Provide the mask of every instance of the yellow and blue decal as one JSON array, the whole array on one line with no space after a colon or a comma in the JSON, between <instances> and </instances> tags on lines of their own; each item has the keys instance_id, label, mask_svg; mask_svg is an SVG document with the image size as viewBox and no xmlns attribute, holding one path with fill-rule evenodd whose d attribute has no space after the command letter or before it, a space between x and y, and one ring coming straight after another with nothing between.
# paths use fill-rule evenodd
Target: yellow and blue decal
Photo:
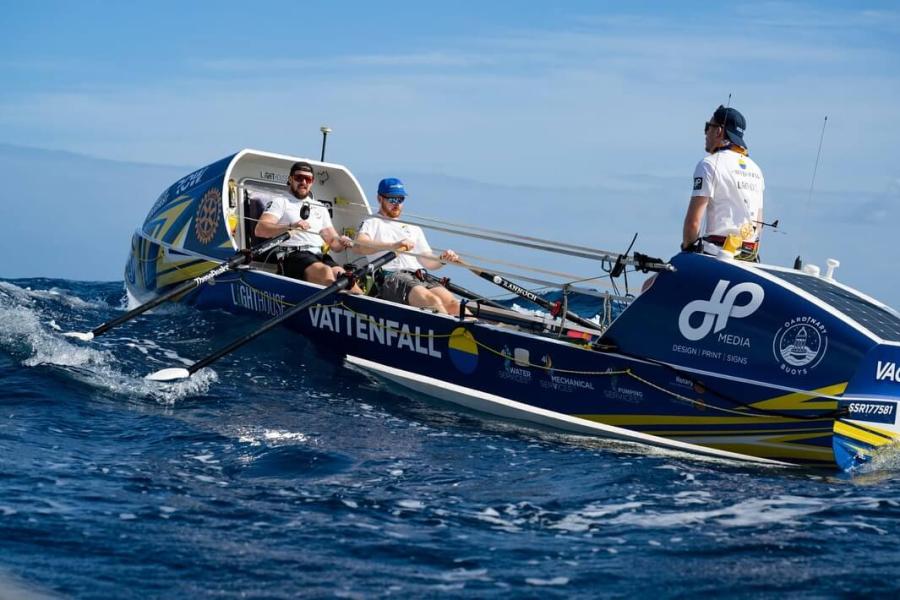
<instances>
[{"instance_id":1,"label":"yellow and blue decal","mask_svg":"<svg viewBox=\"0 0 900 600\"><path fill-rule=\"evenodd\" d=\"M452 331L448 344L448 351L452 364L461 372L468 375L474 373L478 365L478 346L472 332L463 327L458 327Z\"/></svg>"}]
</instances>

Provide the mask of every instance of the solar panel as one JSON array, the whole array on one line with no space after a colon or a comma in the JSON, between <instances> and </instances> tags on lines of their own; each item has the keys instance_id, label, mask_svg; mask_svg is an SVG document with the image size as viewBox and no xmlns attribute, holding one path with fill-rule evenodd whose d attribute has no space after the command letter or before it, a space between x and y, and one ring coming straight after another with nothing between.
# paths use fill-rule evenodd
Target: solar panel
<instances>
[{"instance_id":1,"label":"solar panel","mask_svg":"<svg viewBox=\"0 0 900 600\"><path fill-rule=\"evenodd\" d=\"M800 272L766 271L772 275L785 281L801 289L846 315L882 339L889 341L900 341L900 318L893 312L879 306L852 292L842 288L820 277L809 275Z\"/></svg>"}]
</instances>

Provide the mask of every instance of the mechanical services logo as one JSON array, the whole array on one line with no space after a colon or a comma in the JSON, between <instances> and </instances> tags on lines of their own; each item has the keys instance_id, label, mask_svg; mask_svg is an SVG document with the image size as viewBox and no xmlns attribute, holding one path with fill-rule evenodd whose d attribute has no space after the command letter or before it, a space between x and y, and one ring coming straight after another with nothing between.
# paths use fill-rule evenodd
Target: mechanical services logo
<instances>
[{"instance_id":1,"label":"mechanical services logo","mask_svg":"<svg viewBox=\"0 0 900 600\"><path fill-rule=\"evenodd\" d=\"M812 317L804 316L794 318L784 322L783 326L777 332L773 341L773 354L781 369L791 375L804 375L817 366L826 355L828 343L827 329L821 322Z\"/></svg>"},{"instance_id":2,"label":"mechanical services logo","mask_svg":"<svg viewBox=\"0 0 900 600\"><path fill-rule=\"evenodd\" d=\"M764 290L760 285L750 282L742 282L731 287L731 282L727 280L720 280L713 291L709 300L694 300L685 305L680 314L678 322L680 332L688 340L697 341L705 337L711 332L721 332L727 325L729 318L745 318L755 313L762 303L764 298ZM698 325L692 324L692 320L696 321L694 315L703 315Z\"/></svg>"}]
</instances>

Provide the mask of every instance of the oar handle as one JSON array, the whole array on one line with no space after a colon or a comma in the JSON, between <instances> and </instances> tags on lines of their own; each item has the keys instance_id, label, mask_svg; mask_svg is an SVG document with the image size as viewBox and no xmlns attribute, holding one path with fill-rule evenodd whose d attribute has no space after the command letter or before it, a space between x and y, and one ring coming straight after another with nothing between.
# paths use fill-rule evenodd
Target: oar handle
<instances>
[{"instance_id":1,"label":"oar handle","mask_svg":"<svg viewBox=\"0 0 900 600\"><path fill-rule=\"evenodd\" d=\"M325 298L339 291L350 287L361 272L367 269L376 269L396 258L396 253L388 252L366 265L358 268L348 273L344 273L336 282L312 295L275 318L271 319L255 330L235 340L218 350L198 361L186 369L188 374L192 374L214 362L244 345Z\"/></svg>"},{"instance_id":2,"label":"oar handle","mask_svg":"<svg viewBox=\"0 0 900 600\"><path fill-rule=\"evenodd\" d=\"M290 237L290 233L286 232L253 247L248 250L240 251L227 261L215 267L201 275L183 283L169 292L137 307L93 329L89 334L91 338L95 337L129 320L197 287L239 265L249 263L255 255L271 250Z\"/></svg>"}]
</instances>

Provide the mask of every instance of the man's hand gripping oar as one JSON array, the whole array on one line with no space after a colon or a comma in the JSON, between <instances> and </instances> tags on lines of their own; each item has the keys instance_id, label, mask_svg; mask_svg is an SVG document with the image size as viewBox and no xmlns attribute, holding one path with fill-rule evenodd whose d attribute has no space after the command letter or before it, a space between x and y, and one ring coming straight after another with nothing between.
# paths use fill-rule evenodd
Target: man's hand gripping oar
<instances>
[{"instance_id":1,"label":"man's hand gripping oar","mask_svg":"<svg viewBox=\"0 0 900 600\"><path fill-rule=\"evenodd\" d=\"M88 332L68 332L64 335L85 341L89 341L117 326L195 288L240 265L248 264L254 256L264 253L276 247L291 236L289 231L246 250L240 251L227 261L211 269L204 274L183 283L171 291L135 308L130 311L95 328Z\"/></svg>"},{"instance_id":2,"label":"man's hand gripping oar","mask_svg":"<svg viewBox=\"0 0 900 600\"><path fill-rule=\"evenodd\" d=\"M397 257L393 252L389 252L377 258L367 265L342 274L335 283L317 292L290 308L280 315L266 322L260 327L252 332L237 339L186 368L169 368L160 370L146 376L146 379L157 381L174 381L188 378L194 373L237 349L280 324L327 297L341 290L351 287L359 275L366 269L376 269Z\"/></svg>"}]
</instances>

